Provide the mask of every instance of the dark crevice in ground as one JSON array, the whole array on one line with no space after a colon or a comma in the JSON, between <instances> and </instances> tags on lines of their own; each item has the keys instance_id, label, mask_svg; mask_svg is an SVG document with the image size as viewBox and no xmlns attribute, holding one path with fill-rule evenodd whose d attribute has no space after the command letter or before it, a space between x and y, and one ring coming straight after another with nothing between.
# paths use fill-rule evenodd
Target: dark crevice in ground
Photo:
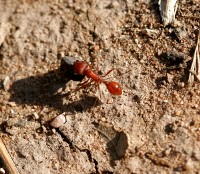
<instances>
[{"instance_id":1,"label":"dark crevice in ground","mask_svg":"<svg viewBox=\"0 0 200 174\"><path fill-rule=\"evenodd\" d=\"M96 172L94 173L99 174L98 165L98 161L92 157L92 155L90 151L91 150L86 149L82 149L75 145L73 143L59 128L55 130L57 131L57 133L61 136L66 143L69 144L70 149L77 150L77 149L81 152L85 152L87 154L88 160L92 163L94 163Z\"/></svg>"},{"instance_id":2,"label":"dark crevice in ground","mask_svg":"<svg viewBox=\"0 0 200 174\"><path fill-rule=\"evenodd\" d=\"M69 144L70 149L74 149L73 150L77 148L73 145L73 144L71 140L61 131L60 130L58 127L56 130L57 132L62 138L66 143L67 141L67 144Z\"/></svg>"},{"instance_id":3,"label":"dark crevice in ground","mask_svg":"<svg viewBox=\"0 0 200 174\"><path fill-rule=\"evenodd\" d=\"M94 163L96 172L96 174L99 174L98 168L98 164L97 160L95 160L92 156L91 152L87 149L80 149L80 148L76 146L77 149L81 152L85 152L87 155L90 162Z\"/></svg>"}]
</instances>

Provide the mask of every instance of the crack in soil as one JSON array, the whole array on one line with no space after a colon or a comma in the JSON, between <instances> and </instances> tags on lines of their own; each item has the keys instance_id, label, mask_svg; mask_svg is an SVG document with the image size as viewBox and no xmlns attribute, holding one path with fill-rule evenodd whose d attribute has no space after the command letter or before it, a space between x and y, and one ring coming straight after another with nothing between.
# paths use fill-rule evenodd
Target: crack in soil
<instances>
[{"instance_id":1,"label":"crack in soil","mask_svg":"<svg viewBox=\"0 0 200 174\"><path fill-rule=\"evenodd\" d=\"M69 144L70 149L77 150L77 149L81 152L85 152L87 154L88 160L92 163L94 163L96 172L96 174L99 174L98 163L98 161L92 157L92 155L89 149L82 149L75 145L73 143L58 127L56 130L56 132L62 137L63 141L64 141Z\"/></svg>"}]
</instances>

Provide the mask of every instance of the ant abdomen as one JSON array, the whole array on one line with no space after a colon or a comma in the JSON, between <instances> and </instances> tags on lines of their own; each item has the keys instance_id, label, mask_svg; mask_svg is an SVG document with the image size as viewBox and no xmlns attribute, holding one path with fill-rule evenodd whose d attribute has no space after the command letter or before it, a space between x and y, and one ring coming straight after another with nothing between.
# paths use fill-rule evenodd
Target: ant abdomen
<instances>
[{"instance_id":1,"label":"ant abdomen","mask_svg":"<svg viewBox=\"0 0 200 174\"><path fill-rule=\"evenodd\" d=\"M112 82L104 82L104 83L106 86L109 92L113 95L121 95L122 93L122 89L120 85L118 84L120 83L114 82L110 81Z\"/></svg>"}]
</instances>

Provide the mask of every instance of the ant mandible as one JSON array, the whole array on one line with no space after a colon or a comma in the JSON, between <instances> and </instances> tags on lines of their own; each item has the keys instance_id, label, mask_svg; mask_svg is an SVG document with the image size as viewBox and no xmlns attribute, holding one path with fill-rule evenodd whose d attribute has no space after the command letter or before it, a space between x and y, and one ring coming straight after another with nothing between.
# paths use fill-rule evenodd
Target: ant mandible
<instances>
[{"instance_id":1,"label":"ant mandible","mask_svg":"<svg viewBox=\"0 0 200 174\"><path fill-rule=\"evenodd\" d=\"M87 80L81 84L79 85L82 86L78 89L86 87L91 85L92 81L94 81L96 83L99 90L100 91L99 85L102 83L105 84L109 92L113 95L121 95L122 93L122 89L119 83L112 81L107 81L102 78L106 76L114 69L109 70L104 76L100 76L93 71L91 66L85 61L80 61L76 60L73 66L74 73L76 73L78 75L84 75L89 78Z\"/></svg>"}]
</instances>

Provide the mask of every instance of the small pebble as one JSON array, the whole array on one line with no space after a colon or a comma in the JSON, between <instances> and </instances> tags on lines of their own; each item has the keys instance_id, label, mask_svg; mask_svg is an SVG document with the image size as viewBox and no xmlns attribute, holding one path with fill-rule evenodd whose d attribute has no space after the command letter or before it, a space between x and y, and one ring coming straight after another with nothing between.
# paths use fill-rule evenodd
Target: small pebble
<instances>
[{"instance_id":1,"label":"small pebble","mask_svg":"<svg viewBox=\"0 0 200 174\"><path fill-rule=\"evenodd\" d=\"M39 119L39 115L35 112L34 114L33 112L34 117L36 120Z\"/></svg>"},{"instance_id":2,"label":"small pebble","mask_svg":"<svg viewBox=\"0 0 200 174\"><path fill-rule=\"evenodd\" d=\"M66 122L66 118L65 118L64 114L61 114L57 116L51 121L50 125L55 128L59 128L61 126Z\"/></svg>"},{"instance_id":3,"label":"small pebble","mask_svg":"<svg viewBox=\"0 0 200 174\"><path fill-rule=\"evenodd\" d=\"M194 104L192 107L196 109L199 108L198 104Z\"/></svg>"},{"instance_id":4,"label":"small pebble","mask_svg":"<svg viewBox=\"0 0 200 174\"><path fill-rule=\"evenodd\" d=\"M177 110L176 112L175 110L175 116L179 116L183 113L182 112L181 110Z\"/></svg>"},{"instance_id":5,"label":"small pebble","mask_svg":"<svg viewBox=\"0 0 200 174\"><path fill-rule=\"evenodd\" d=\"M174 76L168 73L167 74L167 81L170 83L174 82L173 81Z\"/></svg>"},{"instance_id":6,"label":"small pebble","mask_svg":"<svg viewBox=\"0 0 200 174\"><path fill-rule=\"evenodd\" d=\"M111 98L107 100L107 104L112 104L114 102L113 99L114 98Z\"/></svg>"},{"instance_id":7,"label":"small pebble","mask_svg":"<svg viewBox=\"0 0 200 174\"><path fill-rule=\"evenodd\" d=\"M106 120L105 116L104 118L103 116L101 119L102 122L105 122Z\"/></svg>"},{"instance_id":8,"label":"small pebble","mask_svg":"<svg viewBox=\"0 0 200 174\"><path fill-rule=\"evenodd\" d=\"M14 102L8 102L8 105L12 107L15 107L16 105L16 103Z\"/></svg>"},{"instance_id":9,"label":"small pebble","mask_svg":"<svg viewBox=\"0 0 200 174\"><path fill-rule=\"evenodd\" d=\"M139 43L138 39L134 39L134 41L137 45Z\"/></svg>"},{"instance_id":10,"label":"small pebble","mask_svg":"<svg viewBox=\"0 0 200 174\"><path fill-rule=\"evenodd\" d=\"M45 133L47 133L47 131L46 127L42 125L42 131Z\"/></svg>"},{"instance_id":11,"label":"small pebble","mask_svg":"<svg viewBox=\"0 0 200 174\"><path fill-rule=\"evenodd\" d=\"M5 174L5 169L1 168L0 169L0 174Z\"/></svg>"},{"instance_id":12,"label":"small pebble","mask_svg":"<svg viewBox=\"0 0 200 174\"><path fill-rule=\"evenodd\" d=\"M55 159L52 163L52 167L54 170L58 170L59 166L59 162L56 160Z\"/></svg>"},{"instance_id":13,"label":"small pebble","mask_svg":"<svg viewBox=\"0 0 200 174\"><path fill-rule=\"evenodd\" d=\"M163 52L159 49L158 48L157 54L159 57L162 53Z\"/></svg>"},{"instance_id":14,"label":"small pebble","mask_svg":"<svg viewBox=\"0 0 200 174\"><path fill-rule=\"evenodd\" d=\"M181 87L185 87L185 83L183 82L181 82L180 85Z\"/></svg>"},{"instance_id":15,"label":"small pebble","mask_svg":"<svg viewBox=\"0 0 200 174\"><path fill-rule=\"evenodd\" d=\"M11 114L16 114L16 111L13 109L10 110Z\"/></svg>"},{"instance_id":16,"label":"small pebble","mask_svg":"<svg viewBox=\"0 0 200 174\"><path fill-rule=\"evenodd\" d=\"M9 89L11 81L9 76L6 76L3 82L4 91L5 89L7 91Z\"/></svg>"},{"instance_id":17,"label":"small pebble","mask_svg":"<svg viewBox=\"0 0 200 174\"><path fill-rule=\"evenodd\" d=\"M92 49L93 51L97 51L101 48L97 45L93 45Z\"/></svg>"},{"instance_id":18,"label":"small pebble","mask_svg":"<svg viewBox=\"0 0 200 174\"><path fill-rule=\"evenodd\" d=\"M56 130L54 129L52 129L52 133L55 134L56 132Z\"/></svg>"},{"instance_id":19,"label":"small pebble","mask_svg":"<svg viewBox=\"0 0 200 174\"><path fill-rule=\"evenodd\" d=\"M172 150L173 149L169 148L164 151L165 156L169 156Z\"/></svg>"}]
</instances>

